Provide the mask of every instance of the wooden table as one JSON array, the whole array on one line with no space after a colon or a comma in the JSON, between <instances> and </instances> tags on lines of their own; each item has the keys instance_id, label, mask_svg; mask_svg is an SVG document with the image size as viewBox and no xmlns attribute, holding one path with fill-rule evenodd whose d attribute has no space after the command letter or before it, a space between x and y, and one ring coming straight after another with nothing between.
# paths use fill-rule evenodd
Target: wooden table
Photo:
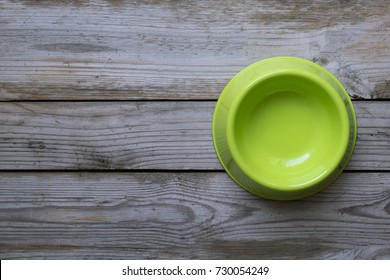
<instances>
[{"instance_id":1,"label":"wooden table","mask_svg":"<svg viewBox=\"0 0 390 280\"><path fill-rule=\"evenodd\" d=\"M0 5L0 258L95 259L172 259L389 259L390 253L390 1L260 1L250 0L207 1L107 0L81 1L5 1ZM358 122L358 140L352 160L338 180L322 192L305 200L292 202L269 201L253 196L236 185L223 170L214 152L211 133L212 114L218 97L224 86L238 71L257 60L280 55L298 56L321 64L340 79L354 101Z\"/></svg>"}]
</instances>

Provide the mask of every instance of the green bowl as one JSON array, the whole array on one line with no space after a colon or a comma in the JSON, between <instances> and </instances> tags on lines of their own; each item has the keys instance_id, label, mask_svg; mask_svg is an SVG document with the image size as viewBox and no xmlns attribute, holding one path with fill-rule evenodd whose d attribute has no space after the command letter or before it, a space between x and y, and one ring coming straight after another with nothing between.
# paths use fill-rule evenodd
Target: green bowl
<instances>
[{"instance_id":1,"label":"green bowl","mask_svg":"<svg viewBox=\"0 0 390 280\"><path fill-rule=\"evenodd\" d=\"M214 113L212 130L215 150L222 165L235 182L251 193L265 198L277 200L295 200L309 196L323 189L336 179L346 166L352 155L356 139L356 118L352 103L347 93L339 81L330 73L319 65L303 59L290 57L276 57L254 63L241 71L227 84L218 101Z\"/></svg>"}]
</instances>

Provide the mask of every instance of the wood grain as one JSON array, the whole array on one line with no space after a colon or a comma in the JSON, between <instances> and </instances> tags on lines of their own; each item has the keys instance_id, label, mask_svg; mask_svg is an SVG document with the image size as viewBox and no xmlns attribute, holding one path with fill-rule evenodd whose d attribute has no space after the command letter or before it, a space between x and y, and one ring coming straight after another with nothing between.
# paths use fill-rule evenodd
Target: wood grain
<instances>
[{"instance_id":1,"label":"wood grain","mask_svg":"<svg viewBox=\"0 0 390 280\"><path fill-rule=\"evenodd\" d=\"M253 259L257 258L276 259L376 259L390 258L390 173L345 173L332 185L317 195L301 201L289 202L268 201L251 195L233 183L227 175L221 172L188 173L40 173L2 172L0 178L0 259L21 258L72 258L120 258L135 259L158 258L200 258Z\"/></svg>"},{"instance_id":2,"label":"wood grain","mask_svg":"<svg viewBox=\"0 0 390 280\"><path fill-rule=\"evenodd\" d=\"M227 82L240 70L250 64L267 57L285 55L302 57L324 66L339 78L354 99L390 98L390 5L387 0L369 1L258 1L254 0L238 1L156 1L152 0L134 1L0 1L0 100L135 100L158 99L216 99Z\"/></svg>"},{"instance_id":3,"label":"wood grain","mask_svg":"<svg viewBox=\"0 0 390 280\"><path fill-rule=\"evenodd\" d=\"M105 169L107 170L124 169L143 170L147 169L176 170L189 169L222 170L214 151L211 132L211 123L215 102L49 102L7 102L0 105L0 169L5 170L19 169L54 170ZM347 169L352 170L390 170L390 102L383 101L379 102L360 101L354 103L358 119L358 136L356 148L352 159Z\"/></svg>"},{"instance_id":4,"label":"wood grain","mask_svg":"<svg viewBox=\"0 0 390 280\"><path fill-rule=\"evenodd\" d=\"M390 38L390 2L385 0L319 1L245 0L209 1L119 0L21 1L1 0L0 5L0 259L390 259ZM312 197L296 202L269 201L253 196L236 185L223 170L216 157L212 143L211 124L215 102L227 82L244 67L261 59L281 55L298 56L322 65L340 79L354 101L358 122L356 149L346 171L329 187Z\"/></svg>"}]
</instances>

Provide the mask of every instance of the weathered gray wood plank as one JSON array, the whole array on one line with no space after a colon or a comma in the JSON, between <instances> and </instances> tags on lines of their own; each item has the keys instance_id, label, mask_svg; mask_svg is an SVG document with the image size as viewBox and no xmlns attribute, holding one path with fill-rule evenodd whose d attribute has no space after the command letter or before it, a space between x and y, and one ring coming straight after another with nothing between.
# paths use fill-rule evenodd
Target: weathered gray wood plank
<instances>
[{"instance_id":1,"label":"weathered gray wood plank","mask_svg":"<svg viewBox=\"0 0 390 280\"><path fill-rule=\"evenodd\" d=\"M188 169L222 170L214 151L211 132L211 123L215 102L49 102L28 102L6 103L2 102L0 106L0 169L10 170L17 169L64 169L68 170L91 169L171 169L175 170ZM348 168L350 170L390 170L390 101L361 101L354 103L358 118L358 137L356 149Z\"/></svg>"},{"instance_id":2,"label":"weathered gray wood plank","mask_svg":"<svg viewBox=\"0 0 390 280\"><path fill-rule=\"evenodd\" d=\"M238 1L146 1L4 1L0 2L0 100L82 100L181 99L216 99L227 82L240 70L251 63L271 56L288 55L302 57L316 62L326 67L340 79L353 98L390 98L390 4L387 0L369 1L283 1L279 0L259 1L254 0Z\"/></svg>"},{"instance_id":3,"label":"weathered gray wood plank","mask_svg":"<svg viewBox=\"0 0 390 280\"><path fill-rule=\"evenodd\" d=\"M390 258L390 173L343 173L336 182L320 193L303 201L289 202L268 201L251 195L239 187L223 172L187 173L41 173L1 172L0 180L0 258L140 258L211 258L244 259L252 258L287 259L370 259Z\"/></svg>"}]
</instances>

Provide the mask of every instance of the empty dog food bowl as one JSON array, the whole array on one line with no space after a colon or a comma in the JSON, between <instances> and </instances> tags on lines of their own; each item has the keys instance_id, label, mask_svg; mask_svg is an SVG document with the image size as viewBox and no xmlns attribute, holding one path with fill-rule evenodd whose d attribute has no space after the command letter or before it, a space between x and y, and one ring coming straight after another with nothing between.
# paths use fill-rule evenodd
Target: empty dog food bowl
<instances>
[{"instance_id":1,"label":"empty dog food bowl","mask_svg":"<svg viewBox=\"0 0 390 280\"><path fill-rule=\"evenodd\" d=\"M212 130L215 149L221 164L234 181L249 192L265 198L277 200L295 200L309 196L323 189L336 179L346 166L352 155L356 139L356 118L352 103L347 93L339 81L331 74L319 65L303 59L290 57L276 57L257 62L242 70L227 84L218 101L214 113Z\"/></svg>"}]
</instances>

